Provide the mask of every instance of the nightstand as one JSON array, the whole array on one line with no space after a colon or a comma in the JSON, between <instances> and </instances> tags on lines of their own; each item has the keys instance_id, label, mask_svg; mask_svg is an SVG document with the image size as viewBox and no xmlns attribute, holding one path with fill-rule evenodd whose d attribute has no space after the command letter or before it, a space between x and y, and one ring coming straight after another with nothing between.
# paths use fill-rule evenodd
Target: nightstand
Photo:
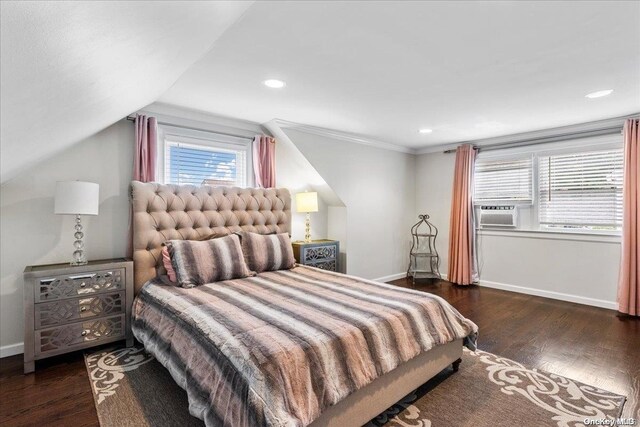
<instances>
[{"instance_id":1,"label":"nightstand","mask_svg":"<svg viewBox=\"0 0 640 427\"><path fill-rule=\"evenodd\" d=\"M292 242L294 255L297 263L332 271L339 271L338 259L339 257L339 241L323 239L321 240L314 240L308 243L301 241Z\"/></svg>"},{"instance_id":2,"label":"nightstand","mask_svg":"<svg viewBox=\"0 0 640 427\"><path fill-rule=\"evenodd\" d=\"M24 355L24 373L33 372L36 360L94 346L125 339L127 346L134 345L130 322L133 297L133 261L123 258L109 260L91 261L87 265L73 266L67 263L46 265L29 266L24 269L24 318L25 322Z\"/></svg>"}]
</instances>

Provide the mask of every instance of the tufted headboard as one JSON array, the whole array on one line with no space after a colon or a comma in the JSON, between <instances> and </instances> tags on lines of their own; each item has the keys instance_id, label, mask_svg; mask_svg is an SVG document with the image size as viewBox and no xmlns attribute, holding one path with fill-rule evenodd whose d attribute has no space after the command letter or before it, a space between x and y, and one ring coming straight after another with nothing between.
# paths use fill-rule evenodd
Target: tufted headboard
<instances>
[{"instance_id":1,"label":"tufted headboard","mask_svg":"<svg viewBox=\"0 0 640 427\"><path fill-rule=\"evenodd\" d=\"M133 252L135 289L137 293L144 283L156 276L158 270L163 271L161 252L163 243L168 240L197 240L212 235L224 235L243 230L264 234L291 232L291 197L289 191L283 188L248 188L181 185L170 185L132 181L131 190L133 217Z\"/></svg>"}]
</instances>

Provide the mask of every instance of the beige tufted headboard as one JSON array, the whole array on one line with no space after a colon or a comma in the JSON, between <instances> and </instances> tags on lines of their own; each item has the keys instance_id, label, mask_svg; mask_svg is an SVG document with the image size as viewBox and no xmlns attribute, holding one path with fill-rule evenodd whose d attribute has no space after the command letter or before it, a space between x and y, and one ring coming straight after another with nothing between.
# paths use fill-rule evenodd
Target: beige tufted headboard
<instances>
[{"instance_id":1,"label":"beige tufted headboard","mask_svg":"<svg viewBox=\"0 0 640 427\"><path fill-rule=\"evenodd\" d=\"M213 235L224 235L243 230L263 234L291 232L291 197L289 191L283 188L273 188L269 189L180 185L170 185L132 181L131 188L133 215L133 244L134 278L136 294L143 284L157 275L157 269L163 271L161 255L162 245L166 240L194 240Z\"/></svg>"}]
</instances>

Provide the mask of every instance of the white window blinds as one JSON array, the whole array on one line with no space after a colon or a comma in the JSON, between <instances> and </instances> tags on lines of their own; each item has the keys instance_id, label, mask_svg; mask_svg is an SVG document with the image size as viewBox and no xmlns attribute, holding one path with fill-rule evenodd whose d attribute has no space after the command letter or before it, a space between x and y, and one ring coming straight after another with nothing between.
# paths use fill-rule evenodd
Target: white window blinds
<instances>
[{"instance_id":1,"label":"white window blinds","mask_svg":"<svg viewBox=\"0 0 640 427\"><path fill-rule=\"evenodd\" d=\"M479 203L504 202L513 202L532 203L532 156L529 155L525 157L506 159L483 159L479 158L476 162L474 180L474 202Z\"/></svg>"},{"instance_id":2,"label":"white window blinds","mask_svg":"<svg viewBox=\"0 0 640 427\"><path fill-rule=\"evenodd\" d=\"M230 143L228 148L215 147L207 145L194 144L172 141L168 138L165 142L165 183L201 185L205 184L217 186L223 185L245 187L247 186L247 148L235 147Z\"/></svg>"},{"instance_id":3,"label":"white window blinds","mask_svg":"<svg viewBox=\"0 0 640 427\"><path fill-rule=\"evenodd\" d=\"M622 223L623 155L622 149L614 149L558 155L539 156L539 223L548 227L599 229L619 229Z\"/></svg>"}]
</instances>

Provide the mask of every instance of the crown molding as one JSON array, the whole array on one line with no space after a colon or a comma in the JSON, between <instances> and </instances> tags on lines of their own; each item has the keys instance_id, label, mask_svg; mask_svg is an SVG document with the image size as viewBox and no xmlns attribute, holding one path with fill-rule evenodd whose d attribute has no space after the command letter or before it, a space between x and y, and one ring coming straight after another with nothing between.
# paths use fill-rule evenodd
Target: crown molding
<instances>
[{"instance_id":1,"label":"crown molding","mask_svg":"<svg viewBox=\"0 0 640 427\"><path fill-rule=\"evenodd\" d=\"M465 142L461 142L457 143L450 143L433 145L420 148L414 151L416 155L428 154L431 154L453 149L454 151L459 145L467 143Z\"/></svg>"},{"instance_id":2,"label":"crown molding","mask_svg":"<svg viewBox=\"0 0 640 427\"><path fill-rule=\"evenodd\" d=\"M275 118L270 123L276 123L281 129L292 129L307 133L358 144L387 150L410 154L416 154L416 150L412 148L384 142L360 135L341 131L303 124Z\"/></svg>"},{"instance_id":3,"label":"crown molding","mask_svg":"<svg viewBox=\"0 0 640 427\"><path fill-rule=\"evenodd\" d=\"M462 144L472 144L476 146L499 144L509 142L517 143L530 140L555 137L553 138L559 138L577 133L595 132L599 130L618 127L622 129L625 120L631 118L636 118L640 117L640 112L637 113L589 122L539 130L514 134L505 135L482 139L462 141L455 143L442 144L421 148L416 150L416 154L428 154L453 149Z\"/></svg>"},{"instance_id":4,"label":"crown molding","mask_svg":"<svg viewBox=\"0 0 640 427\"><path fill-rule=\"evenodd\" d=\"M223 132L241 134L243 137L252 138L257 134L263 133L263 129L259 123L253 122L246 120L217 115L203 111L190 108L156 102L145 107L136 113L152 115L156 117L158 121L170 126L184 126L206 131L215 132Z\"/></svg>"},{"instance_id":5,"label":"crown molding","mask_svg":"<svg viewBox=\"0 0 640 427\"><path fill-rule=\"evenodd\" d=\"M454 149L461 144L472 144L478 146L497 144L508 142L518 142L549 137L560 137L582 132L596 131L605 128L622 127L626 119L640 117L640 112L628 115L589 122L533 131L487 138L431 145L418 148L413 148L378 140L362 135L294 122L276 118L262 125L255 122L217 115L198 110L161 103L154 103L143 108L140 112L151 113L177 124L202 125L206 123L205 129L213 131L227 129L241 130L249 137L268 129L265 124L276 125L282 129L292 129L311 134L386 150L416 155L436 153Z\"/></svg>"}]
</instances>

